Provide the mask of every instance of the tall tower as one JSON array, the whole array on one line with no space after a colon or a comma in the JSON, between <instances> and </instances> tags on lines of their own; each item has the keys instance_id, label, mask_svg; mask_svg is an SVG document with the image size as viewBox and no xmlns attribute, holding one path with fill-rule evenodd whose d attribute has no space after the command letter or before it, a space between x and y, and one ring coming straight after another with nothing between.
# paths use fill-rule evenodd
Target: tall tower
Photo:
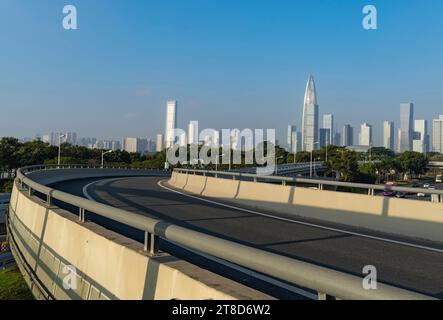
<instances>
[{"instance_id":1,"label":"tall tower","mask_svg":"<svg viewBox=\"0 0 443 320\"><path fill-rule=\"evenodd\" d=\"M384 148L394 151L394 123L390 121L385 121L383 125L383 144Z\"/></svg>"},{"instance_id":2,"label":"tall tower","mask_svg":"<svg viewBox=\"0 0 443 320\"><path fill-rule=\"evenodd\" d=\"M165 148L169 148L177 142L177 140L174 136L174 131L177 127L177 101L175 100L168 100L167 104L166 117L165 137L166 141Z\"/></svg>"},{"instance_id":3,"label":"tall tower","mask_svg":"<svg viewBox=\"0 0 443 320\"><path fill-rule=\"evenodd\" d=\"M415 120L414 125L413 151L416 152L423 153L427 153L429 148L428 149L429 142L428 129L428 125L426 120Z\"/></svg>"},{"instance_id":4,"label":"tall tower","mask_svg":"<svg viewBox=\"0 0 443 320\"><path fill-rule=\"evenodd\" d=\"M331 114L324 114L323 117L323 128L328 130L329 132L328 137L329 139L325 142L329 145L333 145L335 144L334 137L335 139L334 120L334 116Z\"/></svg>"},{"instance_id":5,"label":"tall tower","mask_svg":"<svg viewBox=\"0 0 443 320\"><path fill-rule=\"evenodd\" d=\"M198 121L190 121L189 125L188 126L188 144L199 144L199 138L198 125Z\"/></svg>"},{"instance_id":6,"label":"tall tower","mask_svg":"<svg viewBox=\"0 0 443 320\"><path fill-rule=\"evenodd\" d=\"M438 119L434 119L433 122L433 138L432 149L434 152L443 153L443 115L440 115Z\"/></svg>"},{"instance_id":7,"label":"tall tower","mask_svg":"<svg viewBox=\"0 0 443 320\"><path fill-rule=\"evenodd\" d=\"M318 124L319 118L319 107L317 103L317 98L315 84L313 76L311 75L308 80L305 93L303 110L302 127L302 149L309 152L318 148L318 140L319 128Z\"/></svg>"},{"instance_id":8,"label":"tall tower","mask_svg":"<svg viewBox=\"0 0 443 320\"><path fill-rule=\"evenodd\" d=\"M354 133L353 128L351 125L347 124L343 126L342 144L342 146L349 147L347 146L352 146L354 143L353 137Z\"/></svg>"},{"instance_id":9,"label":"tall tower","mask_svg":"<svg viewBox=\"0 0 443 320\"><path fill-rule=\"evenodd\" d=\"M414 105L411 103L402 103L400 106L400 120L399 137L399 141L398 150L400 153L412 150L413 144L414 120Z\"/></svg>"},{"instance_id":10,"label":"tall tower","mask_svg":"<svg viewBox=\"0 0 443 320\"><path fill-rule=\"evenodd\" d=\"M361 125L359 137L359 143L361 146L365 146L372 147L373 143L372 132L372 125L365 123Z\"/></svg>"}]
</instances>

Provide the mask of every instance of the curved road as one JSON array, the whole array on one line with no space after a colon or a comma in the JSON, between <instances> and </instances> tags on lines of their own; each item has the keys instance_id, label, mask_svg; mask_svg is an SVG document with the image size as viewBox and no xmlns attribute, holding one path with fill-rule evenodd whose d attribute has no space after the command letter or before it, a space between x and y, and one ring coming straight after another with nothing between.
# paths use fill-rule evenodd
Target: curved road
<instances>
[{"instance_id":1,"label":"curved road","mask_svg":"<svg viewBox=\"0 0 443 320\"><path fill-rule=\"evenodd\" d=\"M363 267L367 265L374 265L377 269L378 281L430 295L443 299L443 274L441 270L443 263L443 244L413 240L365 231L354 228L334 225L300 218L296 221L289 221L295 218L281 216L277 213L260 211L261 215L243 208L229 207L227 203L216 203L179 193L167 187L163 177L140 177L98 180L94 179L76 180L53 185L57 189L83 196L87 195L94 200L136 213L169 221L185 227L258 248L348 273L361 276ZM140 241L142 236L129 228L116 225L99 217L91 217L91 219L107 227L131 236ZM279 218L268 217L263 215L275 215Z\"/></svg>"}]
</instances>

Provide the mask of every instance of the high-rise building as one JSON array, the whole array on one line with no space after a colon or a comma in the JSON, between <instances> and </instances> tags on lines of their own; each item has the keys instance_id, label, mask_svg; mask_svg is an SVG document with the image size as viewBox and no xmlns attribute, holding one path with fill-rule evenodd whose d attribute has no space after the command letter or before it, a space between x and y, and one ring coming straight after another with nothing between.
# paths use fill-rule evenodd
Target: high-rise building
<instances>
[{"instance_id":1,"label":"high-rise building","mask_svg":"<svg viewBox=\"0 0 443 320\"><path fill-rule=\"evenodd\" d=\"M394 123L390 121L385 121L383 127L383 144L384 148L389 149L393 151L395 150L394 137Z\"/></svg>"},{"instance_id":2,"label":"high-rise building","mask_svg":"<svg viewBox=\"0 0 443 320\"><path fill-rule=\"evenodd\" d=\"M124 138L123 143L123 149L128 152L131 153L137 153L144 154L146 151L146 145L147 141L146 139L134 138L126 137L128 138Z\"/></svg>"},{"instance_id":3,"label":"high-rise building","mask_svg":"<svg viewBox=\"0 0 443 320\"><path fill-rule=\"evenodd\" d=\"M54 132L51 132L48 134L43 135L42 140L42 141L51 145L56 145L55 139L55 135Z\"/></svg>"},{"instance_id":4,"label":"high-rise building","mask_svg":"<svg viewBox=\"0 0 443 320\"><path fill-rule=\"evenodd\" d=\"M166 141L166 148L169 148L177 142L177 137L174 137L174 131L177 127L177 101L175 100L168 100L167 102L166 119L165 135Z\"/></svg>"},{"instance_id":5,"label":"high-rise building","mask_svg":"<svg viewBox=\"0 0 443 320\"><path fill-rule=\"evenodd\" d=\"M317 97L315 84L313 76L311 75L308 80L305 93L303 110L302 127L302 149L305 151L310 151L314 150L318 148L318 143L319 127L318 123L319 111L319 107L317 103Z\"/></svg>"},{"instance_id":6,"label":"high-rise building","mask_svg":"<svg viewBox=\"0 0 443 320\"><path fill-rule=\"evenodd\" d=\"M190 121L189 125L188 126L188 144L199 144L199 138L198 125L198 121Z\"/></svg>"},{"instance_id":7,"label":"high-rise building","mask_svg":"<svg viewBox=\"0 0 443 320\"><path fill-rule=\"evenodd\" d=\"M339 132L335 132L333 141L333 145L340 146L342 141L341 137L341 133Z\"/></svg>"},{"instance_id":8,"label":"high-rise building","mask_svg":"<svg viewBox=\"0 0 443 320\"><path fill-rule=\"evenodd\" d=\"M411 103L402 103L400 106L400 124L399 133L398 150L400 153L412 150L413 145L414 119L414 105Z\"/></svg>"},{"instance_id":9,"label":"high-rise building","mask_svg":"<svg viewBox=\"0 0 443 320\"><path fill-rule=\"evenodd\" d=\"M157 134L156 143L156 151L159 152L163 151L163 146L164 136L161 134Z\"/></svg>"},{"instance_id":10,"label":"high-rise building","mask_svg":"<svg viewBox=\"0 0 443 320\"><path fill-rule=\"evenodd\" d=\"M365 123L361 125L359 137L359 145L362 146L372 146L373 144L373 140L372 133L373 135L372 125Z\"/></svg>"},{"instance_id":11,"label":"high-rise building","mask_svg":"<svg viewBox=\"0 0 443 320\"><path fill-rule=\"evenodd\" d=\"M439 119L434 119L433 122L433 133L432 148L434 152L443 153L443 115L439 115Z\"/></svg>"},{"instance_id":12,"label":"high-rise building","mask_svg":"<svg viewBox=\"0 0 443 320\"><path fill-rule=\"evenodd\" d=\"M413 151L416 152L423 153L427 153L429 150L429 141L428 128L427 121L425 120L415 120L414 124L413 145Z\"/></svg>"},{"instance_id":13,"label":"high-rise building","mask_svg":"<svg viewBox=\"0 0 443 320\"><path fill-rule=\"evenodd\" d=\"M65 135L65 142L70 144L72 145L76 145L77 143L77 133L73 132L67 132L63 135Z\"/></svg>"},{"instance_id":14,"label":"high-rise building","mask_svg":"<svg viewBox=\"0 0 443 320\"><path fill-rule=\"evenodd\" d=\"M183 147L187 145L187 137L185 132L182 132L179 137L179 146Z\"/></svg>"},{"instance_id":15,"label":"high-rise building","mask_svg":"<svg viewBox=\"0 0 443 320\"><path fill-rule=\"evenodd\" d=\"M334 116L331 114L324 114L323 117L323 128L329 130L329 141L327 141L328 146L329 145L331 145L335 144L335 139L334 120Z\"/></svg>"},{"instance_id":16,"label":"high-rise building","mask_svg":"<svg viewBox=\"0 0 443 320\"><path fill-rule=\"evenodd\" d=\"M353 139L354 134L354 130L352 126L348 124L345 124L343 128L342 141L342 145L346 147L351 146L354 144L354 137Z\"/></svg>"},{"instance_id":17,"label":"high-rise building","mask_svg":"<svg viewBox=\"0 0 443 320\"><path fill-rule=\"evenodd\" d=\"M291 153L295 153L298 151L297 148L297 142L298 144L297 137L297 130L296 126L293 125L289 125L288 128L287 142L288 148L287 146L287 151Z\"/></svg>"},{"instance_id":18,"label":"high-rise building","mask_svg":"<svg viewBox=\"0 0 443 320\"><path fill-rule=\"evenodd\" d=\"M326 146L330 145L330 129L321 128L319 131L319 144L320 148L326 147Z\"/></svg>"}]
</instances>

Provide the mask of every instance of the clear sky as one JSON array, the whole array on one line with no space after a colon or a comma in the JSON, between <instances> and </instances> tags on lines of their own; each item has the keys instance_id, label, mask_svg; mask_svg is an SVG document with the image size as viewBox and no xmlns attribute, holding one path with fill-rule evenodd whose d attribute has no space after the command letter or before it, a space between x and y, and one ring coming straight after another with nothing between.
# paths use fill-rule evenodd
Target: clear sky
<instances>
[{"instance_id":1,"label":"clear sky","mask_svg":"<svg viewBox=\"0 0 443 320\"><path fill-rule=\"evenodd\" d=\"M284 140L288 124L300 125L304 90L309 74L315 75L321 114L333 112L340 127L346 122L356 126L365 121L374 125L376 137L379 142L383 120L394 120L398 123L400 102L410 101L416 104L416 117L430 120L443 112L443 1L438 0L137 0L0 0L0 136L34 137L38 133L61 130L74 130L81 136L113 137L132 136L152 136L164 130L166 100L173 97L179 101L179 126L184 128L189 120L200 120L200 128L277 128L279 139ZM368 4L376 5L378 12L378 31L367 31L362 28L362 7ZM67 3L77 6L79 30L67 31L62 28L63 8Z\"/></svg>"}]
</instances>

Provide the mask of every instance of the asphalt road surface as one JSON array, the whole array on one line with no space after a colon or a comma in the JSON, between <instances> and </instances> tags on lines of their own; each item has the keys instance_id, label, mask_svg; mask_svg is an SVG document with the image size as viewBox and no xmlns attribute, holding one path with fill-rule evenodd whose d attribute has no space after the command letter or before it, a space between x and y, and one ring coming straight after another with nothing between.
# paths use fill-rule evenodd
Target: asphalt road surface
<instances>
[{"instance_id":1,"label":"asphalt road surface","mask_svg":"<svg viewBox=\"0 0 443 320\"><path fill-rule=\"evenodd\" d=\"M268 217L207 202L168 190L158 184L166 177L140 177L134 178L106 179L98 181L94 179L78 180L52 185L58 189L84 197L85 186L90 197L97 201L140 214L172 222L182 226L229 240L326 267L363 277L362 272L364 266L371 265L376 266L378 280L385 283L426 294L443 299L443 244L398 237L323 222L284 216L278 213L262 211L260 213L275 215L282 218L297 219L290 221ZM142 240L141 233L103 218L91 216L91 220L138 240ZM234 271L215 266L204 259L200 259L199 264L220 274L227 273L237 280L250 281ZM269 287L266 283L258 281L254 286L259 289L266 287L268 292L280 298L290 298L291 294ZM162 244L161 249L180 256L175 246ZM318 226L309 226L302 223L310 223L340 230L325 229ZM181 254L183 258L189 259L189 253ZM383 239L373 239L378 236ZM356 235L348 232L363 234Z\"/></svg>"}]
</instances>

